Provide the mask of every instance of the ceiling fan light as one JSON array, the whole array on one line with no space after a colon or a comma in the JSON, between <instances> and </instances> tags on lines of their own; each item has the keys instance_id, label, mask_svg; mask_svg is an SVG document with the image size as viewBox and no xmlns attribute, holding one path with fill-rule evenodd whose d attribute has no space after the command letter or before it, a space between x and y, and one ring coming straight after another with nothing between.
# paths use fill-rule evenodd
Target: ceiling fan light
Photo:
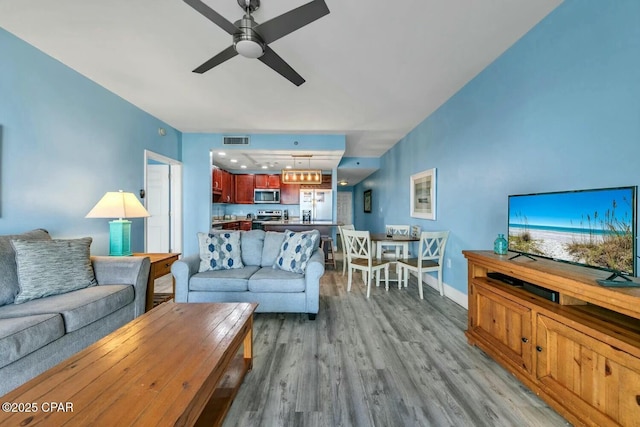
<instances>
[{"instance_id":1,"label":"ceiling fan light","mask_svg":"<svg viewBox=\"0 0 640 427\"><path fill-rule=\"evenodd\" d=\"M255 41L251 40L242 39L235 42L235 49L239 55L244 57L253 59L258 58L264 54L264 50L263 45Z\"/></svg>"}]
</instances>

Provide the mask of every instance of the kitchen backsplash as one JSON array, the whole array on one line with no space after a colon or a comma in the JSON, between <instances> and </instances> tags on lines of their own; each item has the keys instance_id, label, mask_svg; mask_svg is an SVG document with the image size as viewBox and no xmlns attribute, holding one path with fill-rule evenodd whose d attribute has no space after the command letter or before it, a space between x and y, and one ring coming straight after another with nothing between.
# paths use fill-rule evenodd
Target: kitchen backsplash
<instances>
[{"instance_id":1,"label":"kitchen backsplash","mask_svg":"<svg viewBox=\"0 0 640 427\"><path fill-rule=\"evenodd\" d=\"M234 215L238 218L246 218L247 214L251 213L255 216L258 210L288 210L290 217L300 217L300 210L299 205L266 204L253 205L241 204L227 204L213 203L211 211L213 217L223 218L226 215Z\"/></svg>"}]
</instances>

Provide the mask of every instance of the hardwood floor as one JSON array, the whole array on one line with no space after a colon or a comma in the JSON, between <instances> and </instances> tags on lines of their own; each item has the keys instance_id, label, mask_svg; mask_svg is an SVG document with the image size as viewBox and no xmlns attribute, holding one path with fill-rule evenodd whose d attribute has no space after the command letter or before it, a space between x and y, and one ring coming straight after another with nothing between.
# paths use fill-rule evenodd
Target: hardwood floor
<instances>
[{"instance_id":1,"label":"hardwood floor","mask_svg":"<svg viewBox=\"0 0 640 427\"><path fill-rule=\"evenodd\" d=\"M425 299L419 301L415 277L407 289L373 287L369 301L365 297L365 289L358 274L350 293L346 293L346 276L342 278L340 262L337 271L328 269L321 281L320 311L315 321L310 321L303 314L256 314L254 321L254 362L226 418L224 426L538 426L562 426L568 423L479 349L469 346L463 333L467 324L467 311L425 285Z\"/></svg>"}]
</instances>

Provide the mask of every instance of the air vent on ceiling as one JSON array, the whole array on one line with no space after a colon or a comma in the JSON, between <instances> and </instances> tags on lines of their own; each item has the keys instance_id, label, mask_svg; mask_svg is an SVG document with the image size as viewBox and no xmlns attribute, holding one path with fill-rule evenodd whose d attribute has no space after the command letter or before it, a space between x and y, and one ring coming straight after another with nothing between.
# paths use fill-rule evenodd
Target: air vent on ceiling
<instances>
[{"instance_id":1,"label":"air vent on ceiling","mask_svg":"<svg viewBox=\"0 0 640 427\"><path fill-rule=\"evenodd\" d=\"M223 139L223 145L249 145L249 137L245 136L225 136Z\"/></svg>"}]
</instances>

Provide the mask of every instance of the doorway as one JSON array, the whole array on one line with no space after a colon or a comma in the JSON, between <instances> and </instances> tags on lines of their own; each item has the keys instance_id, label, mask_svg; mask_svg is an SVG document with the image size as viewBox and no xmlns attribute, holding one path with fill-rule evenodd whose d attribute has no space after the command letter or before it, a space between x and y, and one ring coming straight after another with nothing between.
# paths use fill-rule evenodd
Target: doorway
<instances>
[{"instance_id":1,"label":"doorway","mask_svg":"<svg viewBox=\"0 0 640 427\"><path fill-rule=\"evenodd\" d=\"M144 197L145 207L151 216L145 219L145 253L182 253L182 164L178 161L147 150L145 150L144 155Z\"/></svg>"},{"instance_id":2,"label":"doorway","mask_svg":"<svg viewBox=\"0 0 640 427\"><path fill-rule=\"evenodd\" d=\"M353 224L353 195L352 191L337 191L337 222L345 224Z\"/></svg>"}]
</instances>

